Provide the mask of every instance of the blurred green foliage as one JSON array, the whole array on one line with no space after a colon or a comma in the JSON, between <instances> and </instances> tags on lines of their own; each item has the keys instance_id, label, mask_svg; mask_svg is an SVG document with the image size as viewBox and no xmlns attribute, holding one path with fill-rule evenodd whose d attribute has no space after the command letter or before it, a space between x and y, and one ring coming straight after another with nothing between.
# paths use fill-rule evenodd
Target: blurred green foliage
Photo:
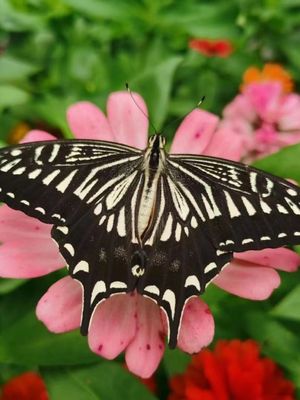
<instances>
[{"instance_id":1,"label":"blurred green foliage","mask_svg":"<svg viewBox=\"0 0 300 400\"><path fill-rule=\"evenodd\" d=\"M145 98L154 124L160 131L169 122L191 110L202 96L207 96L203 107L220 114L225 104L237 94L243 73L249 65L262 65L267 61L279 62L292 73L297 86L300 82L300 0L214 0L210 2L169 0L0 0L0 140L4 145L10 132L19 122L26 122L32 127L43 127L65 137L70 134L65 117L66 106L76 101L89 99L104 109L109 92L124 89L125 81ZM56 273L35 281L5 280L0 281L0 384L16 374L29 369L39 370L46 381L52 400L60 400L71 396L73 400L116 399L155 399L141 383L124 369L119 362L106 362L89 352L86 341L77 332L64 335L51 335L35 318L35 305L46 289L58 277ZM282 274L283 284L267 302L253 302L239 299L211 286L204 297L212 309L216 322L216 338L254 338L260 342L264 353L277 361L300 390L300 311L300 273ZM258 162L258 166L274 173L300 181L300 146L293 146ZM235 50L229 58L206 57L188 48L188 40L193 37L227 39L233 43ZM166 398L168 376L183 371L190 357L176 350L167 352L158 373L159 389L158 398Z\"/></svg>"},{"instance_id":2,"label":"blurred green foliage","mask_svg":"<svg viewBox=\"0 0 300 400\"><path fill-rule=\"evenodd\" d=\"M27 121L33 126L44 124L53 128L59 128L67 136L68 130L65 120L65 108L72 102L83 99L89 99L104 108L107 96L111 91L124 89L125 82L129 82L132 89L138 91L145 97L153 120L158 129L162 129L166 120L182 116L193 108L202 96L207 95L203 106L213 112L220 112L225 104L237 93L242 74L249 65L260 65L269 60L280 62L294 74L294 78L299 82L300 54L297 49L299 41L300 1L293 0L270 0L258 1L248 0L200 2L196 0L182 2L174 0L114 1L97 0L0 0L0 107L1 129L0 138L4 139L10 130L20 121ZM194 37L229 39L235 47L234 53L228 58L208 58L188 48L188 40Z\"/></svg>"}]
</instances>

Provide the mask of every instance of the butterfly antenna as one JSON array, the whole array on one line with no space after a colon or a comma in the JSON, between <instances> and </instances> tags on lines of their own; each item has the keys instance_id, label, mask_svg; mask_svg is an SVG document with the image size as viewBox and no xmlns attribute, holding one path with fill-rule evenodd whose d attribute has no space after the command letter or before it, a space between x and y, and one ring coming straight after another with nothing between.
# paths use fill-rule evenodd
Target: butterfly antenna
<instances>
[{"instance_id":1,"label":"butterfly antenna","mask_svg":"<svg viewBox=\"0 0 300 400\"><path fill-rule=\"evenodd\" d=\"M189 111L182 116L176 118L168 123L164 129L165 132L169 126L175 123L179 120L183 120L191 111ZM198 102L196 105L196 108L200 108L201 104L204 102L205 98L205 96L203 96Z\"/></svg>"},{"instance_id":2,"label":"butterfly antenna","mask_svg":"<svg viewBox=\"0 0 300 400\"><path fill-rule=\"evenodd\" d=\"M147 119L149 121L150 125L154 131L155 135L156 134L158 133L153 123L149 117L139 105L136 101L134 97L130 88L129 89L129 85L126 81L125 87L126 85L126 89L130 95L134 103L137 107Z\"/></svg>"},{"instance_id":3,"label":"butterfly antenna","mask_svg":"<svg viewBox=\"0 0 300 400\"><path fill-rule=\"evenodd\" d=\"M197 104L197 107L198 109L205 100L205 95L204 95Z\"/></svg>"}]
</instances>

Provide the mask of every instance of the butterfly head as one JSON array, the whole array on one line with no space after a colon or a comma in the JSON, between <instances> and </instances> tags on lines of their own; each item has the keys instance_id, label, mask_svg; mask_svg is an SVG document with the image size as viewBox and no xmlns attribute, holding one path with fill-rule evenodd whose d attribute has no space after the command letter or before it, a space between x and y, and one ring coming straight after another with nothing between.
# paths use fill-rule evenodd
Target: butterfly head
<instances>
[{"instance_id":1,"label":"butterfly head","mask_svg":"<svg viewBox=\"0 0 300 400\"><path fill-rule=\"evenodd\" d=\"M154 150L164 149L166 142L166 141L165 137L160 134L157 133L153 135L149 138L148 144L148 148L150 148Z\"/></svg>"},{"instance_id":2,"label":"butterfly head","mask_svg":"<svg viewBox=\"0 0 300 400\"><path fill-rule=\"evenodd\" d=\"M149 138L148 147L146 150L145 155L145 159L148 160L147 162L152 170L157 170L165 158L165 152L164 148L165 144L165 137L159 134L154 134Z\"/></svg>"}]
</instances>

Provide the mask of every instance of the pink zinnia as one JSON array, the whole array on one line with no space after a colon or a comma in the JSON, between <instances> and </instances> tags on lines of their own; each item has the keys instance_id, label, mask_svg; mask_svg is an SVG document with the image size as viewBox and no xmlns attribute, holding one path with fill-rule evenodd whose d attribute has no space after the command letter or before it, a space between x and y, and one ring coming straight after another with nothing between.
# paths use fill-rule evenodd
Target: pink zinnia
<instances>
[{"instance_id":1,"label":"pink zinnia","mask_svg":"<svg viewBox=\"0 0 300 400\"><path fill-rule=\"evenodd\" d=\"M223 114L223 120L221 125L238 133L244 145L243 159L249 161L277 151L282 147L300 142L300 98L299 94L291 93L293 85L290 75L280 66L275 64L266 64L262 71L252 67L247 70L244 75L244 82L241 89L241 94L237 95L225 108Z\"/></svg>"},{"instance_id":2,"label":"pink zinnia","mask_svg":"<svg viewBox=\"0 0 300 400\"><path fill-rule=\"evenodd\" d=\"M95 311L88 336L89 345L92 351L108 359L113 359L124 351L127 365L130 371L144 378L150 377L157 367L163 355L165 347L166 327L163 314L160 309L153 301L135 293L116 295L102 302ZM0 251L0 273L1 277L30 278L41 276L63 267L64 261L50 237L51 227L3 205L0 209L0 221L1 225L0 240L2 244ZM75 104L68 109L67 116L69 124L76 138L110 140L145 149L148 132L148 121L131 99L127 92L115 92L108 98L107 117L94 105L88 102L82 102ZM258 300L266 299L280 283L280 278L274 268L294 271L299 263L299 257L291 250L282 248L239 253L231 264L214 280L214 284L230 292L243 297ZM241 157L241 143L237 134L225 129L218 129L218 118L213 114L200 110L194 110L183 121L176 133L171 149L175 153L193 153L220 156L237 160ZM79 328L82 303L81 285L68 276L57 281L40 300L37 307L37 316L51 332L60 333ZM178 339L178 347L187 352L194 353L210 343L214 334L214 321L207 305L199 297L194 297L186 304ZM54 139L48 133L40 131L32 131L26 136L26 141ZM140 95L134 94L136 102L147 113L146 105Z\"/></svg>"}]
</instances>

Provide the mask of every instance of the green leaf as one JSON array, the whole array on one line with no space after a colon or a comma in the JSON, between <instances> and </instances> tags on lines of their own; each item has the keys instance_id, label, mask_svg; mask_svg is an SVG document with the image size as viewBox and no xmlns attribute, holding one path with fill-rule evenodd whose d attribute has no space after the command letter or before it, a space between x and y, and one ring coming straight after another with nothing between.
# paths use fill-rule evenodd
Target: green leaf
<instances>
[{"instance_id":1,"label":"green leaf","mask_svg":"<svg viewBox=\"0 0 300 400\"><path fill-rule=\"evenodd\" d=\"M0 141L0 148L6 147L7 145L7 143L1 140Z\"/></svg>"},{"instance_id":2,"label":"green leaf","mask_svg":"<svg viewBox=\"0 0 300 400\"><path fill-rule=\"evenodd\" d=\"M286 147L274 154L262 159L255 162L254 166L261 169L284 178L288 178L293 179L300 182L300 143L295 145Z\"/></svg>"},{"instance_id":3,"label":"green leaf","mask_svg":"<svg viewBox=\"0 0 300 400\"><path fill-rule=\"evenodd\" d=\"M300 338L295 333L280 323L272 319L268 314L260 312L248 312L245 316L245 328L251 336L261 344L263 352L287 368L292 371L296 366L299 370L300 360L300 356L299 352L300 344Z\"/></svg>"},{"instance_id":4,"label":"green leaf","mask_svg":"<svg viewBox=\"0 0 300 400\"><path fill-rule=\"evenodd\" d=\"M7 107L12 106L14 106L26 103L30 99L30 95L27 92L12 85L0 85L0 110Z\"/></svg>"},{"instance_id":5,"label":"green leaf","mask_svg":"<svg viewBox=\"0 0 300 400\"><path fill-rule=\"evenodd\" d=\"M105 361L99 365L88 366L79 368L41 369L42 376L45 380L50 396L51 400L71 399L74 400L135 400L139 399L148 400L155 400L155 398L141 382L127 371L118 363L110 361Z\"/></svg>"},{"instance_id":6,"label":"green leaf","mask_svg":"<svg viewBox=\"0 0 300 400\"><path fill-rule=\"evenodd\" d=\"M159 131L167 114L171 89L173 85L174 74L182 59L182 57L174 56L160 63L156 64L151 68L142 73L132 80L132 86L135 91L142 93L146 100L148 107L151 112L151 118Z\"/></svg>"},{"instance_id":7,"label":"green leaf","mask_svg":"<svg viewBox=\"0 0 300 400\"><path fill-rule=\"evenodd\" d=\"M177 374L183 373L186 369L191 359L191 356L178 349L170 350L171 349L166 349L166 350L163 361L166 372L169 377L174 375Z\"/></svg>"},{"instance_id":8,"label":"green leaf","mask_svg":"<svg viewBox=\"0 0 300 400\"><path fill-rule=\"evenodd\" d=\"M191 36L206 38L229 38L236 39L238 31L234 23L234 21L237 16L238 9L235 4L233 7L231 3L229 7L226 3L219 4L216 8L216 4L191 4L181 3L183 4L178 4L165 12L161 17L161 23L168 25L173 25L175 29L183 30Z\"/></svg>"},{"instance_id":9,"label":"green leaf","mask_svg":"<svg viewBox=\"0 0 300 400\"><path fill-rule=\"evenodd\" d=\"M36 102L33 106L34 112L38 114L40 117L50 125L57 127L61 129L63 133L65 138L72 138L74 137L68 126L66 119L66 111L68 106L73 103L73 98L68 97L66 98L61 98L48 95L40 102Z\"/></svg>"},{"instance_id":10,"label":"green leaf","mask_svg":"<svg viewBox=\"0 0 300 400\"><path fill-rule=\"evenodd\" d=\"M300 0L281 0L281 3L282 7L288 8L291 7L300 7Z\"/></svg>"},{"instance_id":11,"label":"green leaf","mask_svg":"<svg viewBox=\"0 0 300 400\"><path fill-rule=\"evenodd\" d=\"M84 2L80 0L62 0L63 3L71 7L75 10L85 15L92 17L93 19L98 18L105 18L109 19L118 20L123 18L128 15L129 5L119 1L109 2L101 0L85 0Z\"/></svg>"},{"instance_id":12,"label":"green leaf","mask_svg":"<svg viewBox=\"0 0 300 400\"><path fill-rule=\"evenodd\" d=\"M14 57L9 56L5 55L0 58L0 82L17 81L23 80L25 78L36 72L38 68L32 64L23 61Z\"/></svg>"},{"instance_id":13,"label":"green leaf","mask_svg":"<svg viewBox=\"0 0 300 400\"><path fill-rule=\"evenodd\" d=\"M3 295L15 290L16 289L27 282L23 279L8 279L0 278L0 295Z\"/></svg>"},{"instance_id":14,"label":"green leaf","mask_svg":"<svg viewBox=\"0 0 300 400\"><path fill-rule=\"evenodd\" d=\"M300 284L294 288L288 295L284 297L282 301L277 304L272 310L272 315L279 317L300 321Z\"/></svg>"},{"instance_id":15,"label":"green leaf","mask_svg":"<svg viewBox=\"0 0 300 400\"><path fill-rule=\"evenodd\" d=\"M4 30L11 31L20 32L26 30L33 31L38 29L44 22L44 18L38 15L31 13L21 12L15 9L11 2L8 0L0 0L0 25Z\"/></svg>"},{"instance_id":16,"label":"green leaf","mask_svg":"<svg viewBox=\"0 0 300 400\"><path fill-rule=\"evenodd\" d=\"M87 344L87 339L79 334L78 330L73 332L62 334L56 334L50 333L42 323L38 321L35 312L36 304L49 285L49 277L46 278L30 281L6 296L0 297L0 363L9 363L19 365L77 365L100 361L99 358L90 351Z\"/></svg>"}]
</instances>

